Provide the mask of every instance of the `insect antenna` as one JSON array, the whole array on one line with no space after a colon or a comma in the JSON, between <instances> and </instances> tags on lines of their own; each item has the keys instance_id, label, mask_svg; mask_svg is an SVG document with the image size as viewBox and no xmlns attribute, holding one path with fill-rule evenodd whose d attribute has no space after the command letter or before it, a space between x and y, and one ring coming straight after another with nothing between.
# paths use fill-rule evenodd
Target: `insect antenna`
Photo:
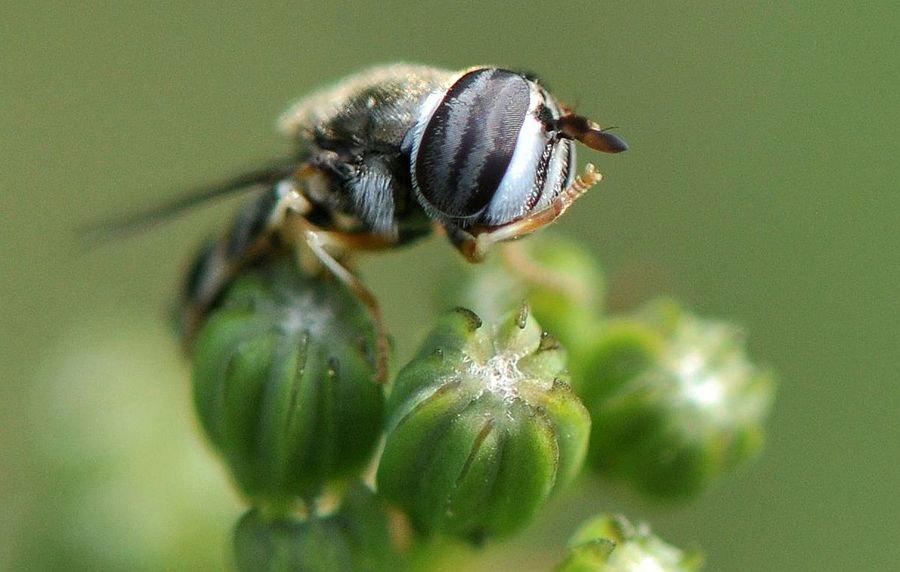
<instances>
[{"instance_id":1,"label":"insect antenna","mask_svg":"<svg viewBox=\"0 0 900 572\"><path fill-rule=\"evenodd\" d=\"M274 162L266 166L237 175L230 179L198 188L181 197L155 207L116 219L90 224L75 230L84 244L89 247L97 246L113 240L127 237L145 231L210 201L236 193L257 185L272 184L292 174L304 163L295 159Z\"/></svg>"}]
</instances>

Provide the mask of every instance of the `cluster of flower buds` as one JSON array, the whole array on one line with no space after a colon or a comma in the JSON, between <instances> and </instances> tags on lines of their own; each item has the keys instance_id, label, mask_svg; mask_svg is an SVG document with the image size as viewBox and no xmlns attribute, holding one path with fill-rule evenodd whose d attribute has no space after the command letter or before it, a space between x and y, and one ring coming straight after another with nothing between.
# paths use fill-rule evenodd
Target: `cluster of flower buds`
<instances>
[{"instance_id":1,"label":"cluster of flower buds","mask_svg":"<svg viewBox=\"0 0 900 572\"><path fill-rule=\"evenodd\" d=\"M565 352L556 340L545 333L523 305L498 323L485 323L470 310L458 309L441 318L415 358L400 373L391 387L385 424L382 413L384 387L374 383L372 323L357 299L328 276L309 277L287 262L251 271L237 280L202 327L194 348L194 398L201 424L243 493L255 506L240 523L234 542L240 560L266 562L277 553L294 554L290 558L346 558L335 546L344 545L331 520L317 513L318 500L327 491L340 498L340 485L348 478L359 478L380 434L387 433L377 472L378 494L401 509L414 529L423 536L440 533L475 542L505 536L527 525L543 502L579 473L586 454L590 427L589 414L568 384Z\"/></svg>"},{"instance_id":2,"label":"cluster of flower buds","mask_svg":"<svg viewBox=\"0 0 900 572\"><path fill-rule=\"evenodd\" d=\"M572 384L591 414L592 428L589 463L601 476L622 479L643 492L663 497L683 497L699 492L722 475L755 456L761 449L764 435L763 424L770 408L774 386L769 373L752 364L745 354L741 332L730 324L697 318L670 301L655 302L632 315L608 317L602 313L603 274L590 255L576 243L558 238L544 237L515 245L479 268L463 270L450 295L488 315L496 315L516 300L526 299L538 318L568 348Z\"/></svg>"},{"instance_id":3,"label":"cluster of flower buds","mask_svg":"<svg viewBox=\"0 0 900 572\"><path fill-rule=\"evenodd\" d=\"M630 317L603 316L603 276L591 257L577 245L551 237L516 245L479 267L464 272L442 295L448 306L464 305L440 317L416 354L388 385L376 383L374 327L361 302L338 281L326 275L308 276L287 260L252 270L235 281L206 320L194 345L194 398L201 425L253 507L237 527L235 547L239 569L368 569L361 562L385 564L400 536L411 542L442 535L476 544L511 535L528 525L545 502L579 473L586 458L597 474L625 480L640 490L663 496L682 496L696 492L759 451L773 387L770 376L747 360L738 330L726 324L698 319L671 303L656 303ZM690 559L621 519L605 518L588 525L562 570L641 571L641 562L660 561L659 570L695 571ZM359 486L346 491L348 482L364 480L378 439L385 444L373 467L375 493ZM323 498L334 500L334 513L322 513ZM602 564L583 567L591 558Z\"/></svg>"}]
</instances>

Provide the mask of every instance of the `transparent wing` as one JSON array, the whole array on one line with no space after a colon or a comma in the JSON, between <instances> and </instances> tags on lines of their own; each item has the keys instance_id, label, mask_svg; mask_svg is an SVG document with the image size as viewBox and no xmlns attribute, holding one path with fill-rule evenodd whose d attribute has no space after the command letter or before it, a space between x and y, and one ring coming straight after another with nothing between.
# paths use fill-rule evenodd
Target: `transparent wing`
<instances>
[{"instance_id":1,"label":"transparent wing","mask_svg":"<svg viewBox=\"0 0 900 572\"><path fill-rule=\"evenodd\" d=\"M278 161L257 169L246 172L220 182L197 188L183 196L156 207L111 220L103 221L78 228L77 232L83 242L90 246L101 244L112 240L129 236L149 229L204 204L258 185L269 185L291 175L305 164L301 161L291 159Z\"/></svg>"}]
</instances>

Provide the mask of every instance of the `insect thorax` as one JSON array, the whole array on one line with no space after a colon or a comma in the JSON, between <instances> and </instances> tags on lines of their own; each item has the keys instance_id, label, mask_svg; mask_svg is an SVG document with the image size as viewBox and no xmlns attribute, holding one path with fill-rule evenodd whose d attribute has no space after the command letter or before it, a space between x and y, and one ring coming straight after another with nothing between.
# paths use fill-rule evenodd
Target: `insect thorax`
<instances>
[{"instance_id":1,"label":"insect thorax","mask_svg":"<svg viewBox=\"0 0 900 572\"><path fill-rule=\"evenodd\" d=\"M317 190L318 199L328 201L327 207L343 217L344 231L355 230L347 227L356 218L360 222L355 231L395 236L400 242L428 232L428 222L411 191L409 158L401 150L404 138L417 120L422 103L430 94L445 92L457 73L426 66L396 64L377 68L355 75L305 98L289 109L280 120L281 130L299 144L303 155L308 155L311 162L328 175L328 188Z\"/></svg>"}]
</instances>

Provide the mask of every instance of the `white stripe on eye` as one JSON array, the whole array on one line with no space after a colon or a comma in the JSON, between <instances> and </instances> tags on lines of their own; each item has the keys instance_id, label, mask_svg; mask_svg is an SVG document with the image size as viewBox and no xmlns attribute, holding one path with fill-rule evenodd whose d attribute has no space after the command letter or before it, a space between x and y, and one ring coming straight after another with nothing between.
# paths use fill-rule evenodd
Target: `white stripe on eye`
<instances>
[{"instance_id":1,"label":"white stripe on eye","mask_svg":"<svg viewBox=\"0 0 900 572\"><path fill-rule=\"evenodd\" d=\"M527 197L535 183L536 171L544 148L549 140L542 123L536 118L535 112L544 99L532 89L531 99L528 112L518 136L513 156L496 192L484 214L485 222L491 225L503 224L526 215Z\"/></svg>"}]
</instances>

